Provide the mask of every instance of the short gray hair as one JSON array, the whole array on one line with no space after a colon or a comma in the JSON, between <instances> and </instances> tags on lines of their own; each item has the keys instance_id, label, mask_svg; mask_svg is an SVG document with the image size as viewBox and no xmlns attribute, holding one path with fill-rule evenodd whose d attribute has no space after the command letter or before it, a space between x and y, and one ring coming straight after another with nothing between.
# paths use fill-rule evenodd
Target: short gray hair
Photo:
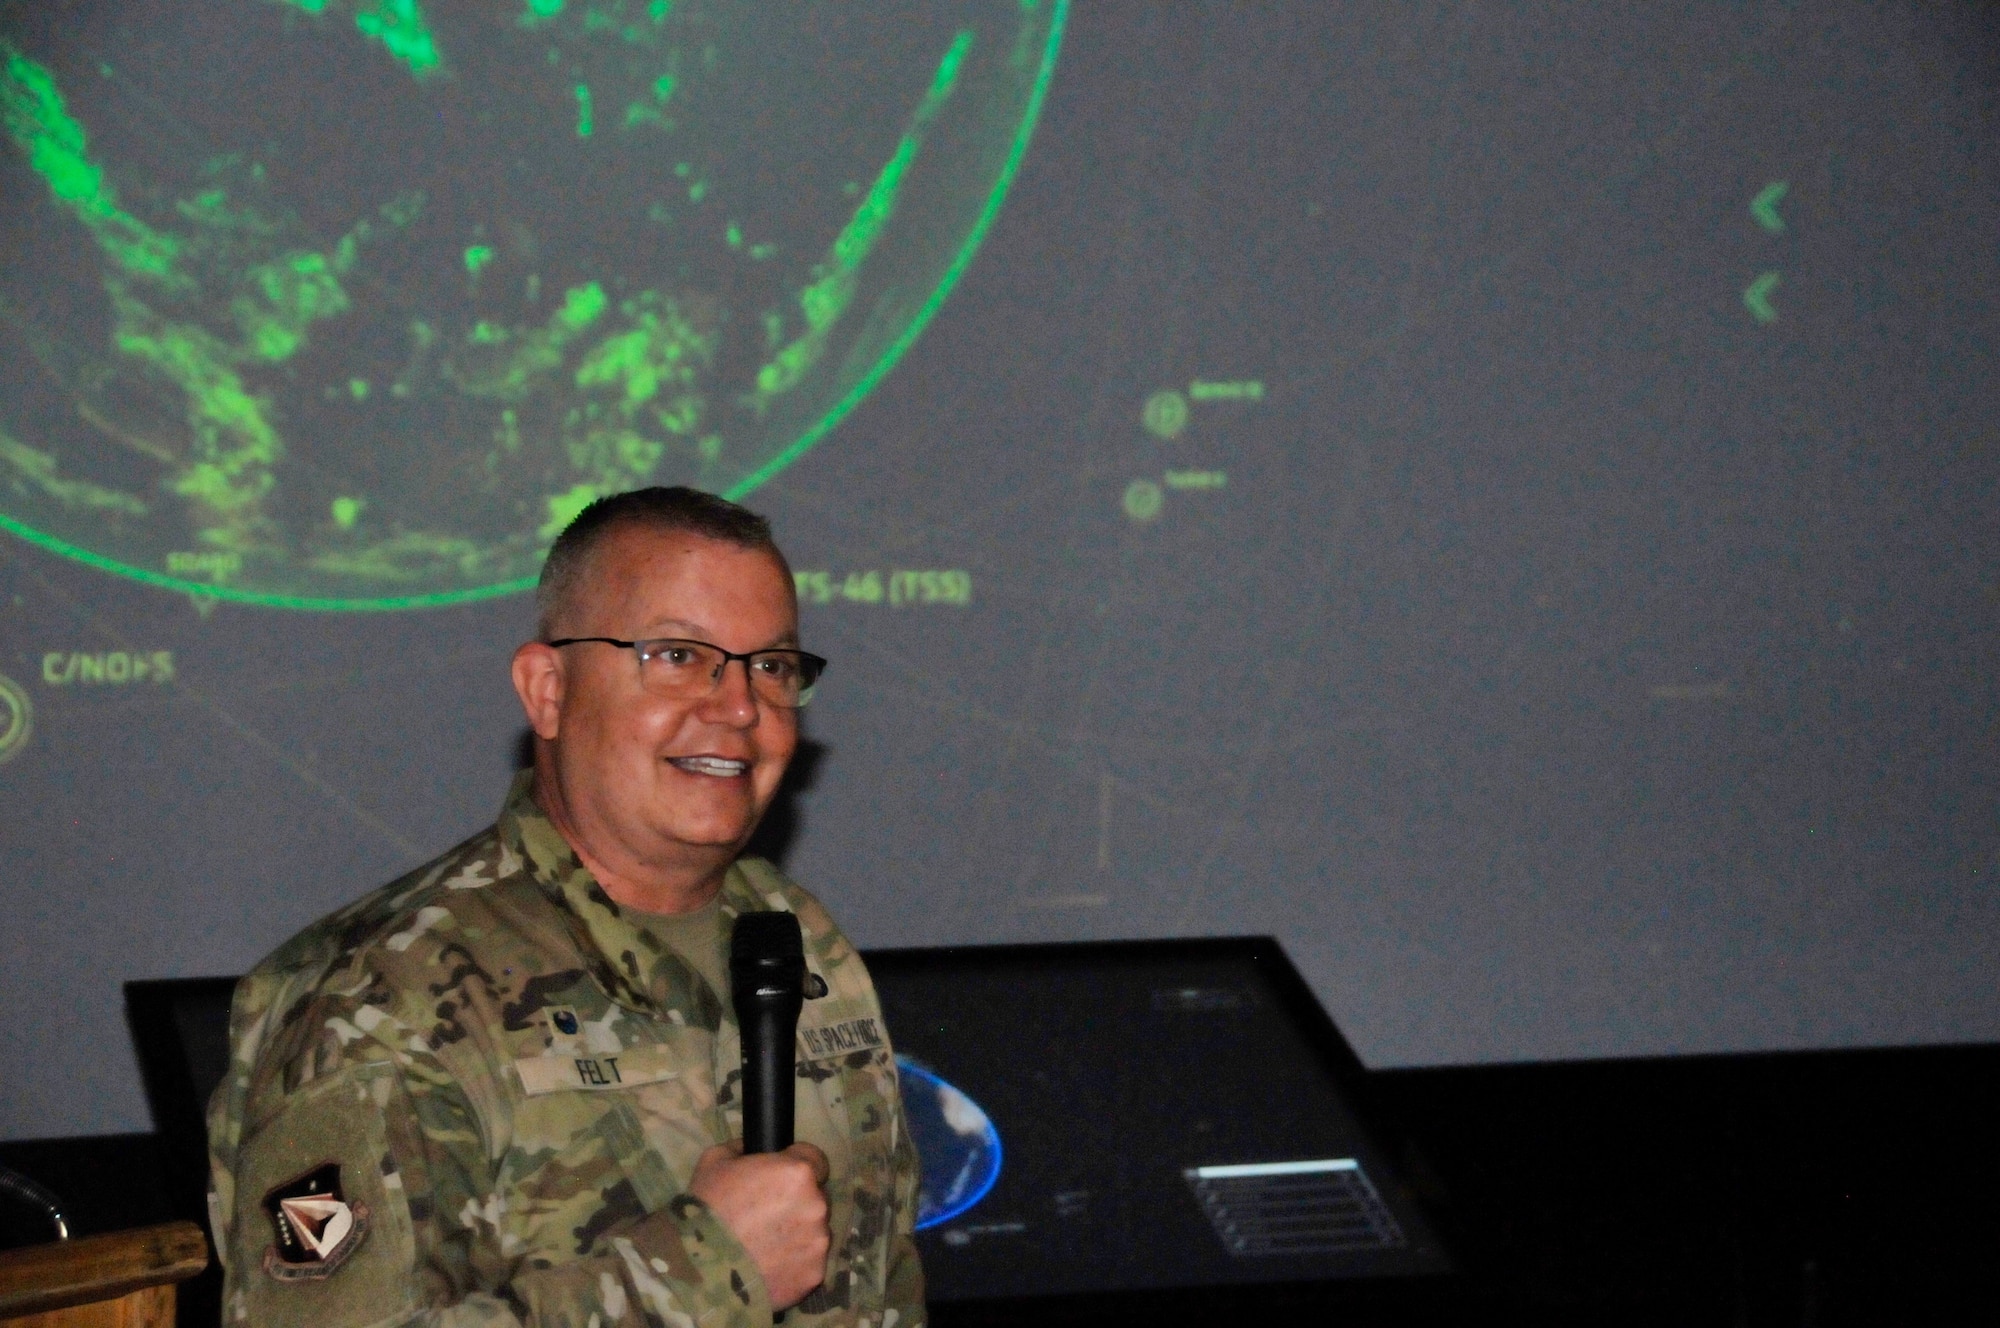
<instances>
[{"instance_id":1,"label":"short gray hair","mask_svg":"<svg viewBox=\"0 0 2000 1328\"><path fill-rule=\"evenodd\" d=\"M684 486L656 486L599 498L583 509L554 541L543 565L536 591L539 640L549 640L559 616L572 604L591 556L610 535L627 528L692 534L747 549L765 550L784 563L766 518L719 496Z\"/></svg>"}]
</instances>

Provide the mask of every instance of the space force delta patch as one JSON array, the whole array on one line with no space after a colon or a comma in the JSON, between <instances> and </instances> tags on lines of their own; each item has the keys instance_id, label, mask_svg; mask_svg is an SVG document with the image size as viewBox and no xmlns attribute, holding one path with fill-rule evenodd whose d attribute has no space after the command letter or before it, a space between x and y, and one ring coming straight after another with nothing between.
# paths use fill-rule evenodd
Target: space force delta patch
<instances>
[{"instance_id":1,"label":"space force delta patch","mask_svg":"<svg viewBox=\"0 0 2000 1328\"><path fill-rule=\"evenodd\" d=\"M266 1193L262 1205L273 1226L275 1239L264 1258L264 1271L283 1282L327 1277L351 1256L367 1236L369 1212L365 1203L347 1201L341 1189L339 1164L326 1163Z\"/></svg>"}]
</instances>

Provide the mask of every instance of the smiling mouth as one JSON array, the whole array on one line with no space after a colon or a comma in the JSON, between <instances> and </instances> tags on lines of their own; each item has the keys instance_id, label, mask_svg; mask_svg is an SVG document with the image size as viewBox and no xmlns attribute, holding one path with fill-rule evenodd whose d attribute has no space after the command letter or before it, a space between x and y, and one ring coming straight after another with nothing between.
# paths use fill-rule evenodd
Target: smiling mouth
<instances>
[{"instance_id":1,"label":"smiling mouth","mask_svg":"<svg viewBox=\"0 0 2000 1328\"><path fill-rule=\"evenodd\" d=\"M687 773L722 778L732 778L742 776L749 771L749 762L709 756L692 756L688 757L669 758L669 764Z\"/></svg>"}]
</instances>

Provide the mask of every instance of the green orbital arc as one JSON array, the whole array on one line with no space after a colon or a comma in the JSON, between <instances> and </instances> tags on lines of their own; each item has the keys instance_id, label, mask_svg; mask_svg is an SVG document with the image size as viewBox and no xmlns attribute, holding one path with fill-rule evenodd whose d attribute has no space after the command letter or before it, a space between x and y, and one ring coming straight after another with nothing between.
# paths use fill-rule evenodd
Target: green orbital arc
<instances>
[{"instance_id":1,"label":"green orbital arc","mask_svg":"<svg viewBox=\"0 0 2000 1328\"><path fill-rule=\"evenodd\" d=\"M861 351L838 376L841 380L861 369L843 391L836 380L818 402L806 402L784 423L774 419L768 444L778 450L741 458L749 469L682 481L710 486L729 499L740 500L761 488L828 436L885 380L955 291L989 233L1015 183L1039 122L1066 29L1070 0L1045 0L1046 31L1023 40L1014 47L1014 95L1011 133L1004 122L992 123L984 171L991 171L982 199L975 183L962 194L954 226L967 226L955 247L947 234L939 234L922 280L912 279L905 288L910 294L880 335L889 338ZM525 559L513 554L513 566L493 566L490 571L503 574L486 584L467 584L482 579L476 571L456 585L437 585L403 594L365 593L372 588L357 586L362 594L314 593L342 588L337 585L258 586L200 579L171 564L150 566L133 555L142 551L112 544L108 551L101 545L88 522L67 529L32 510L16 516L0 510L0 529L34 546L86 566L167 591L213 601L310 612L383 612L442 607L510 596L534 589L534 575L505 575L525 571ZM853 276L838 269L847 258L851 232L863 232L853 241L852 258L855 265L864 260L876 237L865 232L866 214L876 195L870 190L849 229L836 241L824 267L814 269L815 284L804 291L802 304L806 327L797 340L777 350L760 375L756 391L738 400L764 399L788 389L787 373L796 381L797 362L786 357L801 346L816 355L815 338L825 341L815 297L838 302L829 317L836 318L853 292L838 290L837 280ZM936 102L949 95L972 35L966 30L946 54L924 108L919 108L917 124L920 128ZM464 278L474 282L494 279L497 240L490 244L482 236L474 236L462 243ZM551 523L543 526L538 541L531 542L532 521L509 538L538 564L537 542L545 546L552 525L559 528L561 513L551 498ZM362 503L342 496L335 500L334 521L349 528ZM908 137L881 179L906 166L912 149ZM696 176L687 189L687 197L699 205L708 186ZM368 383L356 379L353 395L358 400L368 397ZM742 243L733 220L728 228L732 250ZM665 477L652 480L633 478L627 484L677 482ZM599 305L604 299L594 282L586 288ZM633 318L651 317L652 309L641 307ZM861 185L847 184L849 195L866 186L865 176ZM668 105L667 92L658 93L661 106ZM26 448L14 447L13 452L34 456ZM612 491L599 479L597 492ZM738 251L759 256L751 245ZM1021 10L1032 14L1035 6L1029 2ZM588 494L580 484L577 490L587 500ZM315 13L300 9L307 20ZM416 330L430 335L421 323ZM573 304L578 290L569 291ZM686 175L685 164L676 173Z\"/></svg>"},{"instance_id":2,"label":"green orbital arc","mask_svg":"<svg viewBox=\"0 0 2000 1328\"><path fill-rule=\"evenodd\" d=\"M900 336L887 347L874 366L798 440L721 495L735 502L782 471L828 434L881 382L919 337L958 284L991 227L1017 175L1028 148L1052 77L1065 26L1070 0L1057 0L1050 32L1021 124L992 192L967 237L932 292Z\"/></svg>"}]
</instances>

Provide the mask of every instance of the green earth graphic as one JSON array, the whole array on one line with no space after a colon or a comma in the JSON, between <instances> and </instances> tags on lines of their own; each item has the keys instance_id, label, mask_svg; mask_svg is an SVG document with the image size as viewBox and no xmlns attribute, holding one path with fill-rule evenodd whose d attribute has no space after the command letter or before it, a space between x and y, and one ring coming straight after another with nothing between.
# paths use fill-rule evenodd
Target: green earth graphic
<instances>
[{"instance_id":1,"label":"green earth graphic","mask_svg":"<svg viewBox=\"0 0 2000 1328\"><path fill-rule=\"evenodd\" d=\"M992 221L1025 151L1062 39L1063 0L919 0L762 5L743 0L121 0L0 11L0 526L57 552L175 590L296 608L365 609L448 603L526 589L553 534L592 497L648 483L687 483L740 498L824 437L883 378L949 293Z\"/></svg>"}]
</instances>

